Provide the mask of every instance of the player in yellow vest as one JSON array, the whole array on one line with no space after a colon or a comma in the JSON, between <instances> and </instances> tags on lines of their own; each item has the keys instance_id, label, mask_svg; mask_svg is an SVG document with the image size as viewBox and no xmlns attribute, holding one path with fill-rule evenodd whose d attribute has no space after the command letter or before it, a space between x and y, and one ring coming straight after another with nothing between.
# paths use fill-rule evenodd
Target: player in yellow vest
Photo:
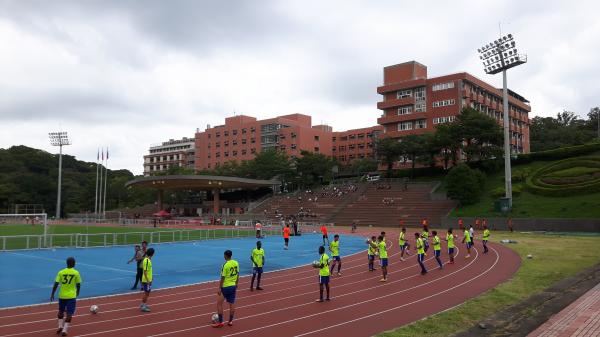
<instances>
[{"instance_id":1,"label":"player in yellow vest","mask_svg":"<svg viewBox=\"0 0 600 337\"><path fill-rule=\"evenodd\" d=\"M150 309L147 305L147 301L149 297L151 290L153 279L153 269L151 260L155 252L154 248L148 248L145 256L142 262L142 277L141 281L143 293L142 302L139 309L143 312L150 312Z\"/></svg>"},{"instance_id":2,"label":"player in yellow vest","mask_svg":"<svg viewBox=\"0 0 600 337\"><path fill-rule=\"evenodd\" d=\"M370 240L367 241L368 248L367 252L368 256L368 261L369 271L373 271L377 268L374 267L374 263L375 257L377 251L376 247L371 245L371 243L375 243L376 241L376 237L372 236Z\"/></svg>"},{"instance_id":3,"label":"player in yellow vest","mask_svg":"<svg viewBox=\"0 0 600 337\"><path fill-rule=\"evenodd\" d=\"M438 235L437 231L433 230L435 231L432 231L432 236L433 234L432 240L434 252L434 256L439 265L440 269L443 269L443 264L440 257L441 255L441 241Z\"/></svg>"},{"instance_id":4,"label":"player in yellow vest","mask_svg":"<svg viewBox=\"0 0 600 337\"><path fill-rule=\"evenodd\" d=\"M373 248L377 248L379 253L380 262L382 270L382 274L383 278L379 281L382 282L386 282L387 280L387 272L388 260L387 245L385 241L384 234L386 233L382 232L382 235L379 236L377 241L376 243L372 242L370 244Z\"/></svg>"},{"instance_id":5,"label":"player in yellow vest","mask_svg":"<svg viewBox=\"0 0 600 337\"><path fill-rule=\"evenodd\" d=\"M489 239L490 233L490 232L486 225L483 225L483 230L484 228L482 239L484 250L483 254L488 253L487 243Z\"/></svg>"},{"instance_id":6,"label":"player in yellow vest","mask_svg":"<svg viewBox=\"0 0 600 337\"><path fill-rule=\"evenodd\" d=\"M263 268L265 260L265 254L261 241L256 241L256 248L252 250L250 259L252 260L253 271L250 288L250 292L254 290L253 286L255 279L257 279L256 290L264 290L260 287L261 277L263 272Z\"/></svg>"},{"instance_id":7,"label":"player in yellow vest","mask_svg":"<svg viewBox=\"0 0 600 337\"><path fill-rule=\"evenodd\" d=\"M447 232L445 240L447 241L448 253L450 261L449 262L450 264L454 264L454 251L455 247L454 240L456 236L452 234L454 233L453 232L452 228L449 228Z\"/></svg>"},{"instance_id":8,"label":"player in yellow vest","mask_svg":"<svg viewBox=\"0 0 600 337\"><path fill-rule=\"evenodd\" d=\"M472 243L470 233L468 229L465 229L464 231L464 235L462 241L462 242L466 244L467 254L465 257L466 258L470 258L470 254Z\"/></svg>"},{"instance_id":9,"label":"player in yellow vest","mask_svg":"<svg viewBox=\"0 0 600 337\"><path fill-rule=\"evenodd\" d=\"M339 248L340 241L339 240L339 236L340 235L336 234L334 235L334 239L331 243L330 241L330 245L329 249L332 255L332 258L333 262L331 265L330 269L330 273L332 273L334 268L337 263L337 275L340 276L341 274L340 269L341 271L342 262L340 257Z\"/></svg>"},{"instance_id":10,"label":"player in yellow vest","mask_svg":"<svg viewBox=\"0 0 600 337\"><path fill-rule=\"evenodd\" d=\"M415 233L415 240L416 242L415 247L417 251L417 259L419 264L421 268L421 274L424 275L428 272L427 271L424 265L425 251L425 246L422 237L418 234L420 233Z\"/></svg>"},{"instance_id":11,"label":"player in yellow vest","mask_svg":"<svg viewBox=\"0 0 600 337\"><path fill-rule=\"evenodd\" d=\"M326 289L327 294L326 301L330 301L330 289L329 280L330 276L329 261L329 256L325 252L325 246L320 246L318 251L320 255L319 264L314 265L314 267L319 269L319 281L320 297L316 302L324 302L323 296L324 288Z\"/></svg>"},{"instance_id":12,"label":"player in yellow vest","mask_svg":"<svg viewBox=\"0 0 600 337\"><path fill-rule=\"evenodd\" d=\"M406 256L410 255L409 250L410 246L406 238L406 228L404 227L403 226L399 235L399 246L401 251L401 255L400 257L401 261L405 261L403 257L406 252Z\"/></svg>"},{"instance_id":13,"label":"player in yellow vest","mask_svg":"<svg viewBox=\"0 0 600 337\"><path fill-rule=\"evenodd\" d=\"M427 254L427 253L429 246L429 235L430 237L429 231L427 226L424 226L422 231L421 236L424 246L425 257Z\"/></svg>"},{"instance_id":14,"label":"player in yellow vest","mask_svg":"<svg viewBox=\"0 0 600 337\"><path fill-rule=\"evenodd\" d=\"M75 260L72 256L66 259L67 268L61 270L57 273L51 294L50 301L54 301L54 295L60 284L59 298L58 321L58 329L56 333L66 337L76 308L76 299L79 295L80 291L81 278L79 273L75 268ZM66 311L66 318L63 316Z\"/></svg>"},{"instance_id":15,"label":"player in yellow vest","mask_svg":"<svg viewBox=\"0 0 600 337\"><path fill-rule=\"evenodd\" d=\"M224 326L223 319L223 302L226 301L229 303L229 318L228 325L232 327L234 318L235 308L234 304L236 296L236 290L239 278L239 266L238 262L232 259L232 251L227 249L224 253L225 262L222 267L218 291L217 293L218 297L217 301L218 321L211 324L215 328L220 328Z\"/></svg>"}]
</instances>

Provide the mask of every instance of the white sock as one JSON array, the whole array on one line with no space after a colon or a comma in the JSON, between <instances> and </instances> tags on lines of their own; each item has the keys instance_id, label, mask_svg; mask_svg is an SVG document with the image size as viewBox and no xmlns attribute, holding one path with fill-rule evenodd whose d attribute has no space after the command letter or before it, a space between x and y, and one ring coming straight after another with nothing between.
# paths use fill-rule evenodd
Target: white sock
<instances>
[{"instance_id":1,"label":"white sock","mask_svg":"<svg viewBox=\"0 0 600 337\"><path fill-rule=\"evenodd\" d=\"M63 328L64 323L64 319L58 319L58 328L61 329Z\"/></svg>"},{"instance_id":2,"label":"white sock","mask_svg":"<svg viewBox=\"0 0 600 337\"><path fill-rule=\"evenodd\" d=\"M64 323L63 332L66 333L68 332L68 330L70 323L66 322Z\"/></svg>"}]
</instances>

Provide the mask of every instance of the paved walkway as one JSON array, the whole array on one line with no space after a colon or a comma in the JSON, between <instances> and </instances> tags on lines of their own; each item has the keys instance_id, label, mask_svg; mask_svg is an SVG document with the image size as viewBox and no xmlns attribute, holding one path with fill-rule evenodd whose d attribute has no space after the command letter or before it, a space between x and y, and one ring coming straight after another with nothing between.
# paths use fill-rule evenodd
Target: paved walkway
<instances>
[{"instance_id":1,"label":"paved walkway","mask_svg":"<svg viewBox=\"0 0 600 337\"><path fill-rule=\"evenodd\" d=\"M600 283L593 288L567 307L552 317L534 331L528 335L528 337L537 336L544 337L583 336L587 337L596 336L600 336Z\"/></svg>"}]
</instances>

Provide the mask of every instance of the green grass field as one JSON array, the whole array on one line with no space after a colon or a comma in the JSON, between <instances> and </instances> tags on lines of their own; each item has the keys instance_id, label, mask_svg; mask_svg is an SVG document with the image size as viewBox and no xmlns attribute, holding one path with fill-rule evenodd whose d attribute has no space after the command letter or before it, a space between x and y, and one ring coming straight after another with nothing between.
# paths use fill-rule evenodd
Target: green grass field
<instances>
[{"instance_id":1,"label":"green grass field","mask_svg":"<svg viewBox=\"0 0 600 337\"><path fill-rule=\"evenodd\" d=\"M395 330L379 334L378 337L437 336L447 336L467 329L497 312L521 301L532 295L540 292L558 282L600 262L600 236L566 236L552 235L497 232L491 234L494 242L509 238L518 241L518 244L509 244L508 246L518 252L523 259L521 267L512 279L453 309L400 328ZM532 254L534 259L526 259L526 254Z\"/></svg>"},{"instance_id":2,"label":"green grass field","mask_svg":"<svg viewBox=\"0 0 600 337\"><path fill-rule=\"evenodd\" d=\"M255 232L251 229L204 229L200 230L190 229L158 228L123 227L89 226L54 225L47 229L52 238L47 244L53 247L80 246L87 247L91 246L120 245L135 244L145 240L152 243L198 240L254 236ZM43 234L43 227L39 225L35 226L27 225L12 225L0 225L0 249L5 250L37 248L42 245L39 236ZM4 236L18 236L20 237L3 239ZM89 234L83 236L76 234ZM271 234L267 230L265 234Z\"/></svg>"}]
</instances>

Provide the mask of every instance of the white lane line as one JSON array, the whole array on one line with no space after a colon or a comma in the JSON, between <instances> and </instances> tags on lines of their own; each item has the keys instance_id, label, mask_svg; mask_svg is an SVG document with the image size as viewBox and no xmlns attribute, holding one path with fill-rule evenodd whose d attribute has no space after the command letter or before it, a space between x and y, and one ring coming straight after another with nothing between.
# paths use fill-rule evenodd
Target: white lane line
<instances>
[{"instance_id":1,"label":"white lane line","mask_svg":"<svg viewBox=\"0 0 600 337\"><path fill-rule=\"evenodd\" d=\"M20 253L12 252L7 252L7 254L10 254L25 257L27 258L38 259L55 262L59 262L64 263L63 259L50 258L46 257L36 256ZM101 266L79 262L76 263L76 264L100 269L104 269L114 271L122 272L130 274L136 274L136 272L129 270L125 270L116 268Z\"/></svg>"}]
</instances>

